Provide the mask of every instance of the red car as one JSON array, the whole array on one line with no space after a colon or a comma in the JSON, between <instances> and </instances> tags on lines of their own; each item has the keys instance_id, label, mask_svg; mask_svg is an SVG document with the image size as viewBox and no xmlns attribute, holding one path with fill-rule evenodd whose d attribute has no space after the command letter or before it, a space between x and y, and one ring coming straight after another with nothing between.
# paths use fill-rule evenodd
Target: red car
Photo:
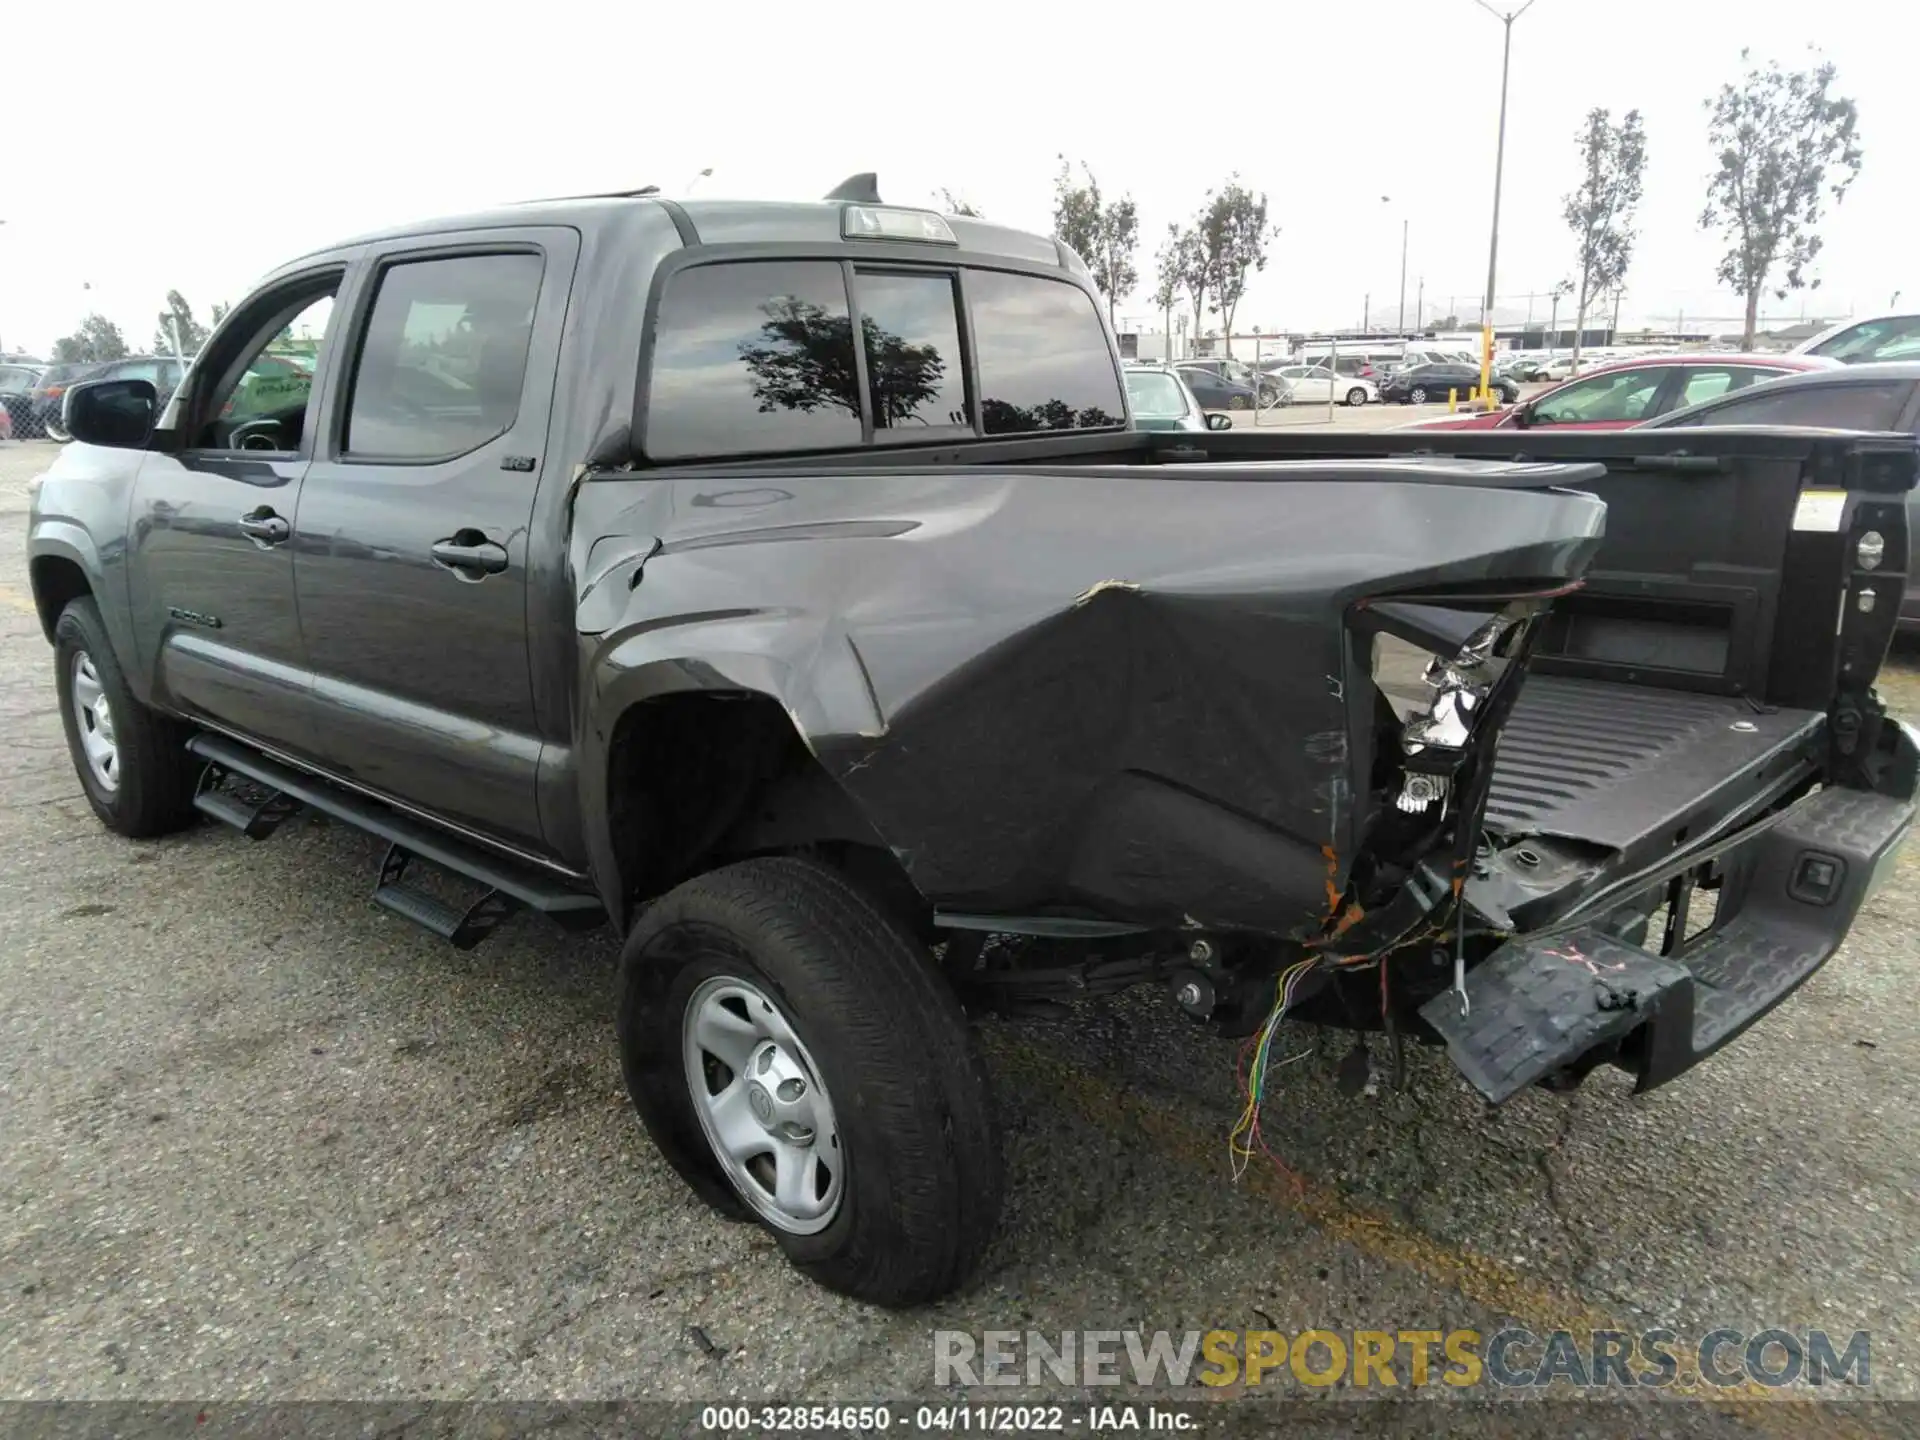
<instances>
[{"instance_id":1,"label":"red car","mask_svg":"<svg viewBox=\"0 0 1920 1440\"><path fill-rule=\"evenodd\" d=\"M1762 380L1803 371L1835 368L1839 362L1811 355L1679 354L1612 361L1597 366L1522 403L1481 414L1448 417L1420 423L1412 428L1461 429L1554 427L1577 429L1623 429L1711 399Z\"/></svg>"}]
</instances>

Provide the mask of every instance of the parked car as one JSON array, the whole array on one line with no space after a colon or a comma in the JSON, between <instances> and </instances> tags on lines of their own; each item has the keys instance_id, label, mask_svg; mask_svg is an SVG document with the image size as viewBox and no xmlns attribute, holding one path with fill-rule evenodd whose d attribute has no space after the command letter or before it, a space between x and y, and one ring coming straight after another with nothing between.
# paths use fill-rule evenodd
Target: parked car
<instances>
[{"instance_id":1,"label":"parked car","mask_svg":"<svg viewBox=\"0 0 1920 1440\"><path fill-rule=\"evenodd\" d=\"M1531 357L1517 357L1498 367L1501 373L1520 383L1530 383L1544 378L1544 361Z\"/></svg>"},{"instance_id":2,"label":"parked car","mask_svg":"<svg viewBox=\"0 0 1920 1440\"><path fill-rule=\"evenodd\" d=\"M1185 1015L1220 1036L1270 1034L1285 1019L1436 1042L1489 1102L1615 1065L1651 1090L1716 1053L1822 968L1895 860L1911 821L1919 750L1872 690L1895 614L1854 603L1855 555L1917 473L1911 441L1824 432L1695 431L1679 468L1666 433L1556 434L1445 434L1134 432L1102 295L1066 247L980 220L884 206L864 175L816 205L608 195L437 220L315 250L270 275L219 324L171 407L144 377L78 382L65 398L72 435L31 496L25 553L77 786L103 826L137 840L213 818L263 841L304 807L386 841L372 902L466 949L524 908L573 929L609 924L623 939L613 1027L631 1101L665 1160L717 1211L761 1223L805 1274L865 1302L924 1303L961 1285L993 1236L1003 1183L989 1080L964 1008L1162 983ZM313 384L244 417L226 402L289 323L324 338ZM1778 1036L1754 1104L1793 1108L1792 1047L1828 1041L1807 1026ZM297 867L341 848L304 846L268 879L296 924L314 900ZM1825 494L1832 546L1787 541L1805 485ZM1406 701L1376 663L1389 635L1421 657ZM1711 926L1653 925L1704 885L1716 899Z\"/></svg>"},{"instance_id":3,"label":"parked car","mask_svg":"<svg viewBox=\"0 0 1920 1440\"><path fill-rule=\"evenodd\" d=\"M1290 366L1273 372L1273 376L1286 384L1280 404L1326 404L1334 401L1349 406L1356 407L1380 401L1380 391L1373 381L1359 376L1342 376L1324 366Z\"/></svg>"},{"instance_id":4,"label":"parked car","mask_svg":"<svg viewBox=\"0 0 1920 1440\"><path fill-rule=\"evenodd\" d=\"M1550 356L1537 363L1535 379L1539 381L1560 381L1571 377L1574 373L1574 361L1571 353ZM1595 362L1589 357L1587 363L1590 369Z\"/></svg>"},{"instance_id":5,"label":"parked car","mask_svg":"<svg viewBox=\"0 0 1920 1440\"><path fill-rule=\"evenodd\" d=\"M1281 392L1276 381L1262 380L1258 391L1253 385L1223 378L1220 374L1200 363L1182 362L1173 367L1206 410L1250 410L1261 404L1277 403Z\"/></svg>"},{"instance_id":6,"label":"parked car","mask_svg":"<svg viewBox=\"0 0 1920 1440\"><path fill-rule=\"evenodd\" d=\"M1257 392L1261 405L1270 405L1278 402L1282 388L1246 362L1225 358L1202 358L1178 362L1178 367L1192 384L1195 373L1205 373L1229 385L1237 385Z\"/></svg>"},{"instance_id":7,"label":"parked car","mask_svg":"<svg viewBox=\"0 0 1920 1440\"><path fill-rule=\"evenodd\" d=\"M1421 404L1446 400L1451 391L1462 401L1480 385L1480 369L1476 366L1455 361L1417 365L1391 375L1379 389L1379 399L1387 402ZM1509 404L1518 400L1520 392L1517 383L1496 373L1490 377L1490 388Z\"/></svg>"},{"instance_id":8,"label":"parked car","mask_svg":"<svg viewBox=\"0 0 1920 1440\"><path fill-rule=\"evenodd\" d=\"M1883 315L1840 323L1794 347L1793 353L1828 357L1849 364L1882 362L1920 358L1920 314L1904 313Z\"/></svg>"},{"instance_id":9,"label":"parked car","mask_svg":"<svg viewBox=\"0 0 1920 1440\"><path fill-rule=\"evenodd\" d=\"M1920 437L1920 361L1846 364L1788 375L1653 420L1641 428L1686 429L1714 426L1805 426L1864 431L1900 431ZM1908 553L1905 588L1899 611L1899 629L1906 633L1920 632L1920 527L1920 489L1906 495Z\"/></svg>"},{"instance_id":10,"label":"parked car","mask_svg":"<svg viewBox=\"0 0 1920 1440\"><path fill-rule=\"evenodd\" d=\"M1222 413L1208 414L1176 370L1168 366L1129 364L1123 371L1134 428L1144 430L1206 431L1232 429L1232 421Z\"/></svg>"},{"instance_id":11,"label":"parked car","mask_svg":"<svg viewBox=\"0 0 1920 1440\"><path fill-rule=\"evenodd\" d=\"M1725 355L1674 355L1616 361L1598 366L1510 408L1466 416L1453 416L1417 423L1419 429L1475 429L1553 427L1581 429L1622 429L1780 375L1837 368L1839 362L1819 357L1740 353Z\"/></svg>"},{"instance_id":12,"label":"parked car","mask_svg":"<svg viewBox=\"0 0 1920 1440\"><path fill-rule=\"evenodd\" d=\"M26 439L41 432L32 423L32 392L44 367L36 364L17 362L0 363L0 408L7 412L13 438Z\"/></svg>"},{"instance_id":13,"label":"parked car","mask_svg":"<svg viewBox=\"0 0 1920 1440\"><path fill-rule=\"evenodd\" d=\"M61 414L64 395L70 385L95 374L101 367L101 362L53 363L44 369L35 382L29 398L29 423L34 434L63 441L68 437L61 424Z\"/></svg>"},{"instance_id":14,"label":"parked car","mask_svg":"<svg viewBox=\"0 0 1920 1440\"><path fill-rule=\"evenodd\" d=\"M1369 351L1356 342L1352 349L1343 348L1334 354L1319 346L1293 356L1277 356L1262 362L1260 368L1267 373L1297 365L1330 367L1339 375L1368 379L1377 383L1401 363L1399 351Z\"/></svg>"}]
</instances>

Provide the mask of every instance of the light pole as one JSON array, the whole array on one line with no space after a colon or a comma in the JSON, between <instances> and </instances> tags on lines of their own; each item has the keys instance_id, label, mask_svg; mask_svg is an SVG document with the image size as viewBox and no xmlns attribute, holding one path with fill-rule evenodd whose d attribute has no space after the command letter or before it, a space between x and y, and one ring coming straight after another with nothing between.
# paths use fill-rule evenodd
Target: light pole
<instances>
[{"instance_id":1,"label":"light pole","mask_svg":"<svg viewBox=\"0 0 1920 1440\"><path fill-rule=\"evenodd\" d=\"M1397 328L1404 336L1405 328L1405 298L1408 254L1409 218L1403 215L1402 228L1402 244L1401 248ZM1392 204L1392 197L1383 195L1381 199L1383 204Z\"/></svg>"},{"instance_id":2,"label":"light pole","mask_svg":"<svg viewBox=\"0 0 1920 1440\"><path fill-rule=\"evenodd\" d=\"M1490 378L1493 343L1492 314L1495 297L1499 218L1504 159L1504 144L1512 25L1535 1L1527 0L1516 10L1503 14L1485 0L1474 1L1503 23L1503 57L1492 219L1489 248L1489 267L1483 318L1483 347L1480 386L1482 397L1486 395Z\"/></svg>"},{"instance_id":3,"label":"light pole","mask_svg":"<svg viewBox=\"0 0 1920 1440\"><path fill-rule=\"evenodd\" d=\"M712 167L702 169L693 177L689 180L683 188L683 196L690 194L700 181L711 176L713 172Z\"/></svg>"}]
</instances>

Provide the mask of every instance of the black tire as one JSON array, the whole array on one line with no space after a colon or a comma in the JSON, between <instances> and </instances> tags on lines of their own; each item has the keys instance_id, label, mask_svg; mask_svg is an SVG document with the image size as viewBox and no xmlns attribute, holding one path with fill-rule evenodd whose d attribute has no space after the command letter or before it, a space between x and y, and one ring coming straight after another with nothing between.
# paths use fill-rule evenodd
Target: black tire
<instances>
[{"instance_id":1,"label":"black tire","mask_svg":"<svg viewBox=\"0 0 1920 1440\"><path fill-rule=\"evenodd\" d=\"M56 685L61 715L75 769L92 809L107 828L130 838L149 838L174 832L189 826L196 816L192 804L198 766L185 749L189 728L142 705L129 690L94 599L84 596L69 603L55 626ZM111 716L116 784L107 785L96 775L81 738L89 722L76 708L74 673L82 656L89 662Z\"/></svg>"},{"instance_id":2,"label":"black tire","mask_svg":"<svg viewBox=\"0 0 1920 1440\"><path fill-rule=\"evenodd\" d=\"M1234 394L1229 397L1228 406L1229 410L1246 410L1250 408L1251 404L1250 398L1243 394Z\"/></svg>"},{"instance_id":3,"label":"black tire","mask_svg":"<svg viewBox=\"0 0 1920 1440\"><path fill-rule=\"evenodd\" d=\"M794 1265L830 1290L892 1308L938 1299L961 1284L982 1255L996 1225L1001 1197L1001 1166L988 1080L959 1004L929 956L894 919L828 866L807 860L776 857L744 861L686 882L650 906L627 939L622 958L617 1029L627 1087L648 1134L694 1191L727 1216L750 1219L754 1214L710 1146L696 1112L683 1057L683 1024L700 984L718 977L745 981L773 999L812 1060L832 1101L845 1164L837 1210L824 1228L807 1235L767 1225Z\"/></svg>"},{"instance_id":4,"label":"black tire","mask_svg":"<svg viewBox=\"0 0 1920 1440\"><path fill-rule=\"evenodd\" d=\"M42 423L42 433L45 437L57 443L63 444L71 442L71 435L63 428L59 415L49 414Z\"/></svg>"},{"instance_id":5,"label":"black tire","mask_svg":"<svg viewBox=\"0 0 1920 1440\"><path fill-rule=\"evenodd\" d=\"M1367 393L1363 387L1353 387L1346 394L1346 404L1351 408L1358 408L1364 406L1367 402Z\"/></svg>"},{"instance_id":6,"label":"black tire","mask_svg":"<svg viewBox=\"0 0 1920 1440\"><path fill-rule=\"evenodd\" d=\"M1425 404L1427 399L1427 393L1424 387L1414 387L1409 394L1409 403L1416 404Z\"/></svg>"}]
</instances>

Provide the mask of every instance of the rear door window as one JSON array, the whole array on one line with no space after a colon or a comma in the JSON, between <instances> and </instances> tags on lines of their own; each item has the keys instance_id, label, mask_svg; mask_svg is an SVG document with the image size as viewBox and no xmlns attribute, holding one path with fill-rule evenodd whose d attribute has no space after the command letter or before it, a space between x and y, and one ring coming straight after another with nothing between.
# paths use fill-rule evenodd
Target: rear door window
<instances>
[{"instance_id":1,"label":"rear door window","mask_svg":"<svg viewBox=\"0 0 1920 1440\"><path fill-rule=\"evenodd\" d=\"M357 355L342 449L350 457L422 462L449 459L469 452L511 430L521 404L534 313L545 264L539 254L503 253L398 261L383 270Z\"/></svg>"},{"instance_id":2,"label":"rear door window","mask_svg":"<svg viewBox=\"0 0 1920 1440\"><path fill-rule=\"evenodd\" d=\"M1774 378L1786 372L1776 369L1748 366L1717 365L1713 366L1687 367L1680 391L1671 408L1678 409L1690 407L1743 388L1759 379Z\"/></svg>"},{"instance_id":3,"label":"rear door window","mask_svg":"<svg viewBox=\"0 0 1920 1440\"><path fill-rule=\"evenodd\" d=\"M1912 389L1912 381L1890 381L1854 384L1819 384L1753 392L1672 420L1674 427L1756 425L1807 426L1874 431L1890 430L1896 426Z\"/></svg>"},{"instance_id":4,"label":"rear door window","mask_svg":"<svg viewBox=\"0 0 1920 1440\"><path fill-rule=\"evenodd\" d=\"M972 317L985 432L991 434L1123 425L1125 408L1105 331L1090 296L1065 281L995 271L973 270L966 273L965 286Z\"/></svg>"}]
</instances>

